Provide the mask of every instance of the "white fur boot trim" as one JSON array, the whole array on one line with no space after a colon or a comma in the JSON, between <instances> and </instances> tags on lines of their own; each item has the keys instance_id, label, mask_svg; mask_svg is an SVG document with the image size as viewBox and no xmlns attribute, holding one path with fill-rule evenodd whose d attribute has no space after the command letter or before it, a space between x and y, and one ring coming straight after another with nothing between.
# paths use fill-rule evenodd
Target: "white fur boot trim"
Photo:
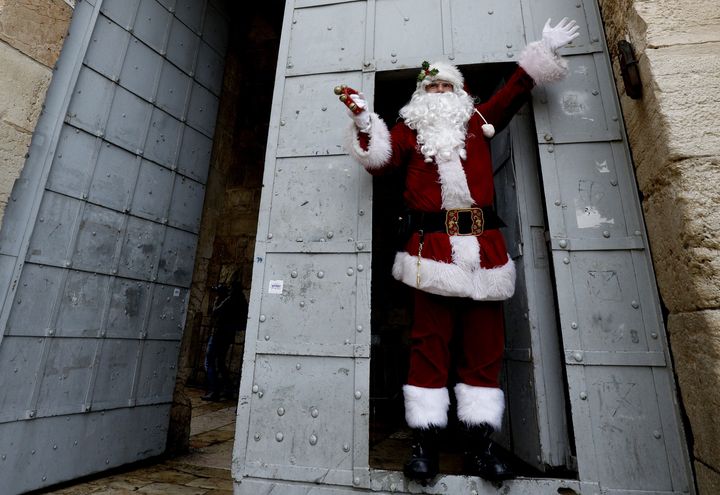
<instances>
[{"instance_id":1,"label":"white fur boot trim","mask_svg":"<svg viewBox=\"0 0 720 495\"><path fill-rule=\"evenodd\" d=\"M447 160L439 160L436 158L440 180L442 204L443 209L469 208L474 202L469 190L467 179L458 154L453 152L453 156Z\"/></svg>"},{"instance_id":2,"label":"white fur boot trim","mask_svg":"<svg viewBox=\"0 0 720 495\"><path fill-rule=\"evenodd\" d=\"M386 124L376 113L370 113L370 119L369 140L368 149L364 150L360 145L358 136L359 132L354 123L352 123L348 133L348 141L346 147L351 156L352 156L368 170L381 168L387 164L392 154L391 141L391 137Z\"/></svg>"},{"instance_id":3,"label":"white fur boot trim","mask_svg":"<svg viewBox=\"0 0 720 495\"><path fill-rule=\"evenodd\" d=\"M405 415L408 426L412 428L419 428L424 429L433 426L444 428L447 426L447 414L449 406L449 394L447 388L427 388L410 385L404 385L403 388L405 407Z\"/></svg>"},{"instance_id":4,"label":"white fur boot trim","mask_svg":"<svg viewBox=\"0 0 720 495\"><path fill-rule=\"evenodd\" d=\"M529 43L519 56L519 64L532 78L536 84L557 81L564 78L568 72L567 62L561 57L557 55L550 50L540 41Z\"/></svg>"},{"instance_id":5,"label":"white fur boot trim","mask_svg":"<svg viewBox=\"0 0 720 495\"><path fill-rule=\"evenodd\" d=\"M458 266L465 271L471 271L480 268L480 250L478 238L474 236L450 236L450 240L453 264Z\"/></svg>"},{"instance_id":6,"label":"white fur boot trim","mask_svg":"<svg viewBox=\"0 0 720 495\"><path fill-rule=\"evenodd\" d=\"M478 425L482 423L487 423L497 431L501 429L503 415L505 407L504 393L501 389L496 388L473 386L461 383L457 383L454 389L457 401L457 415L459 420L470 426Z\"/></svg>"}]
</instances>

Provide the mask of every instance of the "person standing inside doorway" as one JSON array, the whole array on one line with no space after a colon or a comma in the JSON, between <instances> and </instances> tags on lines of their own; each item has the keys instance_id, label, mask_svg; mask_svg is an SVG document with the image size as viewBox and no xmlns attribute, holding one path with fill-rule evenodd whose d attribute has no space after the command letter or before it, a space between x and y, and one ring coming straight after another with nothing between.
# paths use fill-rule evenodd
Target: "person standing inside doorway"
<instances>
[{"instance_id":1,"label":"person standing inside doorway","mask_svg":"<svg viewBox=\"0 0 720 495\"><path fill-rule=\"evenodd\" d=\"M233 393L232 387L233 385L226 362L228 351L234 342L236 333L239 329L245 327L248 308L248 302L238 282L233 282L230 286L219 284L211 288L216 294L216 299L211 312L211 333L207 345L205 361L205 366L207 382L207 393L200 399L208 401L218 401L225 397L232 397Z\"/></svg>"},{"instance_id":2,"label":"person standing inside doorway","mask_svg":"<svg viewBox=\"0 0 720 495\"><path fill-rule=\"evenodd\" d=\"M503 224L493 210L494 192L490 139L510 122L511 118L527 100L534 85L560 80L567 74L567 63L556 52L579 35L575 21L564 19L554 27L546 22L541 40L529 44L520 55L518 66L503 86L490 99L477 105L466 91L463 76L456 67L445 62L423 63L412 98L400 111L401 120L390 131L378 115L369 111L365 97L346 87L335 89L349 109L354 122L348 151L373 175L400 168L405 177L403 196L408 211L404 217L411 236L394 260L393 277L415 289L414 319L411 334L408 382L403 388L406 420L413 432L412 453L403 471L408 478L425 482L438 474L438 438L447 425L450 400L447 385L451 358L450 341L457 330L460 356L456 356L458 383L454 386L458 418L464 431L466 472L493 481L512 477L511 469L495 454L490 435L500 429L505 406L504 394L498 383L504 349L504 327L502 301L514 295L515 269L500 231Z\"/></svg>"}]
</instances>

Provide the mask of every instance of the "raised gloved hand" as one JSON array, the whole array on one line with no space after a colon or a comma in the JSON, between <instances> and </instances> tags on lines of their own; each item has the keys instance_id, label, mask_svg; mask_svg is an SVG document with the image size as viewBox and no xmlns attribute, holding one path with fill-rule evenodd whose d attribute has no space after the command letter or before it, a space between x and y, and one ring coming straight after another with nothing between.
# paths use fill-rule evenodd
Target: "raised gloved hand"
<instances>
[{"instance_id":1,"label":"raised gloved hand","mask_svg":"<svg viewBox=\"0 0 720 495\"><path fill-rule=\"evenodd\" d=\"M361 131L367 132L370 127L370 112L367 110L368 106L367 102L363 93L350 94L349 97L359 108L363 110L359 113L355 113L349 110L350 115L354 121L357 128Z\"/></svg>"},{"instance_id":2,"label":"raised gloved hand","mask_svg":"<svg viewBox=\"0 0 720 495\"><path fill-rule=\"evenodd\" d=\"M542 42L548 49L554 52L569 43L580 35L578 31L580 29L575 20L569 20L565 16L555 27L550 27L551 19L548 19L543 29L542 36Z\"/></svg>"},{"instance_id":3,"label":"raised gloved hand","mask_svg":"<svg viewBox=\"0 0 720 495\"><path fill-rule=\"evenodd\" d=\"M334 93L338 95L339 99L348 109L348 114L354 121L357 128L361 131L368 132L370 128L370 112L367 111L368 105L364 95L361 93L345 85L341 85L334 88Z\"/></svg>"}]
</instances>

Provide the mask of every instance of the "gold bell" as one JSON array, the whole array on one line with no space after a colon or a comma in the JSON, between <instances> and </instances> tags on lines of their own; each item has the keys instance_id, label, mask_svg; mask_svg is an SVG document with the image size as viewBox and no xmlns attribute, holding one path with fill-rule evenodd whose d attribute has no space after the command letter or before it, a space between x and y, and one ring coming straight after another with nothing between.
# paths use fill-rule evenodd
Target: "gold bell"
<instances>
[{"instance_id":1,"label":"gold bell","mask_svg":"<svg viewBox=\"0 0 720 495\"><path fill-rule=\"evenodd\" d=\"M355 111L358 108L356 104L354 103L350 103L352 104L348 104L350 105L348 106L351 111Z\"/></svg>"},{"instance_id":2,"label":"gold bell","mask_svg":"<svg viewBox=\"0 0 720 495\"><path fill-rule=\"evenodd\" d=\"M348 98L346 94L342 94L341 96L340 94L339 100L344 103L345 102L346 102Z\"/></svg>"},{"instance_id":3,"label":"gold bell","mask_svg":"<svg viewBox=\"0 0 720 495\"><path fill-rule=\"evenodd\" d=\"M339 85L334 88L334 92L337 96L338 95L342 94L344 89L348 86L345 85Z\"/></svg>"}]
</instances>

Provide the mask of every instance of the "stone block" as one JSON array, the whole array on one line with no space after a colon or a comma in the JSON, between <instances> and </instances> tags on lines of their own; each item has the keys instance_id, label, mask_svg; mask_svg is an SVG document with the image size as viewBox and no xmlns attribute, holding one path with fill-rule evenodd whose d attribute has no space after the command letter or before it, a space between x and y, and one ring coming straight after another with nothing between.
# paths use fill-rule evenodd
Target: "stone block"
<instances>
[{"instance_id":1,"label":"stone block","mask_svg":"<svg viewBox=\"0 0 720 495\"><path fill-rule=\"evenodd\" d=\"M696 461L695 466L697 482L698 495L716 495L720 493L720 474L718 471L711 469L704 464Z\"/></svg>"},{"instance_id":2,"label":"stone block","mask_svg":"<svg viewBox=\"0 0 720 495\"><path fill-rule=\"evenodd\" d=\"M659 106L659 110L668 128L666 134L670 160L694 156L716 155L720 149L720 130L714 125L708 125L710 118L720 113L720 100L716 97L720 91L720 42L693 45L685 45L666 47L646 51L645 55L649 61L654 79L655 93Z\"/></svg>"},{"instance_id":3,"label":"stone block","mask_svg":"<svg viewBox=\"0 0 720 495\"><path fill-rule=\"evenodd\" d=\"M0 199L4 201L9 194L17 177L24 164L26 155L31 139L30 133L6 123L0 120Z\"/></svg>"},{"instance_id":4,"label":"stone block","mask_svg":"<svg viewBox=\"0 0 720 495\"><path fill-rule=\"evenodd\" d=\"M19 176L26 159L25 157L31 138L31 134L8 124L0 120L0 224L10 197L14 183Z\"/></svg>"},{"instance_id":5,"label":"stone block","mask_svg":"<svg viewBox=\"0 0 720 495\"><path fill-rule=\"evenodd\" d=\"M26 132L33 132L42 107L52 74L51 70L25 56L1 41L0 44L0 61L2 61L2 70L0 70L0 121Z\"/></svg>"},{"instance_id":6,"label":"stone block","mask_svg":"<svg viewBox=\"0 0 720 495\"><path fill-rule=\"evenodd\" d=\"M720 179L720 157L695 158L673 163L667 168L662 180L651 195L645 197L643 205L659 288L664 302L671 312L678 312L720 307L720 209L720 190L716 187Z\"/></svg>"},{"instance_id":7,"label":"stone block","mask_svg":"<svg viewBox=\"0 0 720 495\"><path fill-rule=\"evenodd\" d=\"M149 495L166 495L171 493L177 495L204 495L207 493L207 489L202 488L183 486L175 484L158 482L147 485L136 491L139 493Z\"/></svg>"},{"instance_id":8,"label":"stone block","mask_svg":"<svg viewBox=\"0 0 720 495\"><path fill-rule=\"evenodd\" d=\"M720 41L720 14L716 0L660 0L651 2L643 1L634 1L634 7L638 16L643 19L647 27L647 42L649 47L653 47L686 44L696 44Z\"/></svg>"},{"instance_id":9,"label":"stone block","mask_svg":"<svg viewBox=\"0 0 720 495\"><path fill-rule=\"evenodd\" d=\"M176 383L173 399L173 403L171 407L166 452L172 454L178 454L188 452L190 443L190 433L191 415L192 411L190 398L186 395L183 388L184 381ZM155 478L153 481L164 481Z\"/></svg>"},{"instance_id":10,"label":"stone block","mask_svg":"<svg viewBox=\"0 0 720 495\"><path fill-rule=\"evenodd\" d=\"M670 162L694 156L717 155L720 148L720 133L712 126L707 126L708 118L720 111L720 103L715 96L720 88L720 62L717 56L720 39L720 16L712 0L642 2L631 0L599 0L615 75L620 94L627 131L637 171L639 185L644 194L652 192L656 179L663 177ZM633 100L625 96L617 61L616 44L621 39L629 39L635 47L644 86L642 100Z\"/></svg>"},{"instance_id":11,"label":"stone block","mask_svg":"<svg viewBox=\"0 0 720 495\"><path fill-rule=\"evenodd\" d=\"M690 422L694 444L694 456L711 468L720 472L720 445L717 441L720 436L720 424L717 413L720 408L720 395L716 393L720 379L720 310L687 313L671 314L668 323L668 331L683 402Z\"/></svg>"},{"instance_id":12,"label":"stone block","mask_svg":"<svg viewBox=\"0 0 720 495\"><path fill-rule=\"evenodd\" d=\"M226 197L225 208L239 208L246 209L251 208L255 209L255 199L254 190L242 188L228 188L226 191Z\"/></svg>"},{"instance_id":13,"label":"stone block","mask_svg":"<svg viewBox=\"0 0 720 495\"><path fill-rule=\"evenodd\" d=\"M69 26L73 11L71 7L63 0L0 0L0 39L31 58L49 67L54 66L61 49Z\"/></svg>"},{"instance_id":14,"label":"stone block","mask_svg":"<svg viewBox=\"0 0 720 495\"><path fill-rule=\"evenodd\" d=\"M209 478L200 478L187 484L187 486L199 487L204 488L211 489L214 491L206 493L217 493L218 490L223 490L232 493L233 483L231 479Z\"/></svg>"}]
</instances>

